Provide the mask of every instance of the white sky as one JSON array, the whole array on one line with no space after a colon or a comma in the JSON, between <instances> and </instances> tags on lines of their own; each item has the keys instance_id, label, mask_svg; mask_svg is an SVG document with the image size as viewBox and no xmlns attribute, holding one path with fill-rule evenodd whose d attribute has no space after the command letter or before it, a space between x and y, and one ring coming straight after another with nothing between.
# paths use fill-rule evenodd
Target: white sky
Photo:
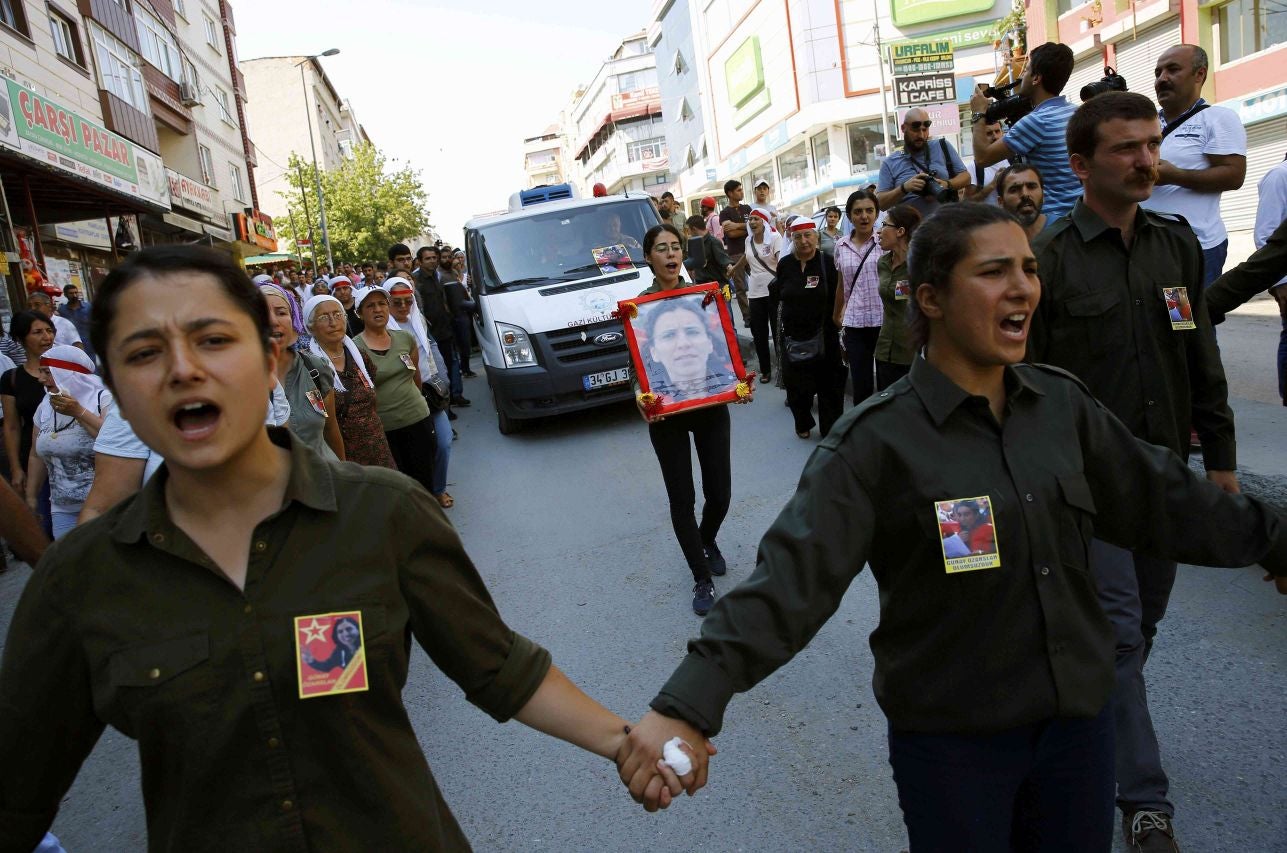
<instances>
[{"instance_id":1,"label":"white sky","mask_svg":"<svg viewBox=\"0 0 1287 853\"><path fill-rule=\"evenodd\" d=\"M438 4L414 0L358 0L334 16L326 13L337 6L301 0L234 0L238 56L243 59L274 55L308 55L337 47L341 54L319 60L342 97L347 97L377 148L391 158L419 169L428 195L432 223L445 241L459 246L463 223L473 214L503 208L510 194L524 186L522 140L552 125L578 83L587 84L624 36L646 27L653 0L494 0ZM261 161L260 171L276 167Z\"/></svg>"}]
</instances>

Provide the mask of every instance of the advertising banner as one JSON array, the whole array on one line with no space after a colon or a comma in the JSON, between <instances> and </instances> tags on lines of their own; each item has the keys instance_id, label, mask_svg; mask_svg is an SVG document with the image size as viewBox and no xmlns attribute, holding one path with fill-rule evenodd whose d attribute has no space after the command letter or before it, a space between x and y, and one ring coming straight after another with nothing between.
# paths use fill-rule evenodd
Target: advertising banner
<instances>
[{"instance_id":1,"label":"advertising banner","mask_svg":"<svg viewBox=\"0 0 1287 853\"><path fill-rule=\"evenodd\" d=\"M928 104L954 101L956 96L956 88L954 75L949 72L906 77L896 77L894 81L895 103L900 107L924 106Z\"/></svg>"},{"instance_id":2,"label":"advertising banner","mask_svg":"<svg viewBox=\"0 0 1287 853\"><path fill-rule=\"evenodd\" d=\"M217 218L220 212L215 200L216 191L208 186L171 169L166 169L169 198L173 207L200 213L208 217Z\"/></svg>"},{"instance_id":3,"label":"advertising banner","mask_svg":"<svg viewBox=\"0 0 1287 853\"><path fill-rule=\"evenodd\" d=\"M940 40L905 42L890 46L891 65L895 76L914 75L942 72L952 72L954 68L954 49L951 40Z\"/></svg>"}]
</instances>

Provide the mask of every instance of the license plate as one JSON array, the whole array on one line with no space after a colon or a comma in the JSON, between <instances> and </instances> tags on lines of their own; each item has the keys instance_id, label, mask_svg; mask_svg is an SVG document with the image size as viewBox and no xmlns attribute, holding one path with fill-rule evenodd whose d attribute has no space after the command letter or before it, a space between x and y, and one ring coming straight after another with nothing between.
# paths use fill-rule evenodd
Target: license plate
<instances>
[{"instance_id":1,"label":"license plate","mask_svg":"<svg viewBox=\"0 0 1287 853\"><path fill-rule=\"evenodd\" d=\"M586 391L596 390L607 387L625 384L630 381L630 369L626 367L590 374L583 375L583 386Z\"/></svg>"}]
</instances>

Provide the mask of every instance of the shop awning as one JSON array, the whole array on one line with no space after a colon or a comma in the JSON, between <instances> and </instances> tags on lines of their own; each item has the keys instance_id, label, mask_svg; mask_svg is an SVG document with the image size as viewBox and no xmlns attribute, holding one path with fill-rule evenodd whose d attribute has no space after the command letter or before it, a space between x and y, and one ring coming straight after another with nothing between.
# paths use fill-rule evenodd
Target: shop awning
<instances>
[{"instance_id":1,"label":"shop awning","mask_svg":"<svg viewBox=\"0 0 1287 853\"><path fill-rule=\"evenodd\" d=\"M296 259L296 256L289 253L280 253L270 253L248 257L243 260L246 265L260 265L280 263Z\"/></svg>"},{"instance_id":2,"label":"shop awning","mask_svg":"<svg viewBox=\"0 0 1287 853\"><path fill-rule=\"evenodd\" d=\"M79 178L64 170L44 166L33 160L14 155L0 157L0 174L13 216L20 222L27 219L25 182L30 189L32 201L41 224L77 221L145 212L161 214L168 212L168 208L153 204L142 198L118 193L90 180Z\"/></svg>"}]
</instances>

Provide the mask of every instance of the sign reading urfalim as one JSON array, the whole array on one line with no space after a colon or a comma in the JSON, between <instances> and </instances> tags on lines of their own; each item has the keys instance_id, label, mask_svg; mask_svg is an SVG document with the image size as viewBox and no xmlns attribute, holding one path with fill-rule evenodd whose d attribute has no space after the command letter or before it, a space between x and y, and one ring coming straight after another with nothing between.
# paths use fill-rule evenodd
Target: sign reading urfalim
<instances>
[{"instance_id":1,"label":"sign reading urfalim","mask_svg":"<svg viewBox=\"0 0 1287 853\"><path fill-rule=\"evenodd\" d=\"M946 72L952 72L954 68L954 50L952 42L946 38L933 40L905 42L891 45L890 50L891 64L894 76L900 76Z\"/></svg>"}]
</instances>

